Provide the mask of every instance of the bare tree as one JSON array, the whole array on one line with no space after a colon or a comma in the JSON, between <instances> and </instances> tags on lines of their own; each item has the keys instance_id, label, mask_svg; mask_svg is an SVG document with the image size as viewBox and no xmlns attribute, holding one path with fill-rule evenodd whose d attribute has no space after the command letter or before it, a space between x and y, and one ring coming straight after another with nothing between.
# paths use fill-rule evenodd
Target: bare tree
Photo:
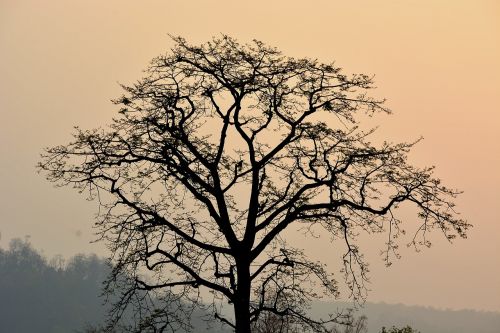
<instances>
[{"instance_id":1,"label":"bare tree","mask_svg":"<svg viewBox=\"0 0 500 333\"><path fill-rule=\"evenodd\" d=\"M254 333L299 333L306 332L308 328L308 325L302 321L290 316L283 316L270 312L264 312L259 318L259 319L253 322L251 331ZM337 313L336 319L336 323L332 325L326 332L333 333L367 333L367 317L363 315L356 317L353 314L352 309L343 312Z\"/></svg>"},{"instance_id":2,"label":"bare tree","mask_svg":"<svg viewBox=\"0 0 500 333\"><path fill-rule=\"evenodd\" d=\"M387 254L396 248L395 237L403 230L401 222L393 213L400 203L408 202L416 205L421 222L412 244L428 243L425 234L436 227L450 240L457 235L464 237L468 225L453 212L453 199L458 192L442 186L432 175L432 168L419 169L406 162L412 143L374 145L367 140L374 130L361 130L358 124L367 115L389 112L380 100L369 97L366 92L372 87L372 78L364 74L346 75L333 64L324 64L315 60L290 58L258 41L243 45L228 36L222 36L200 46L189 45L183 38L173 38L175 45L171 52L152 61L144 78L131 86L124 86L126 94L115 101L123 106L118 116L107 129L77 130L72 143L47 149L39 166L58 185L71 185L97 199L101 206L96 227L112 252L116 268L108 283L110 293L121 284L128 286L117 304L115 318L128 305L135 304L141 317L158 331L173 330L191 308L205 303L208 297L201 290L211 291L213 315L239 333L250 333L252 323L268 313L302 323L307 331L324 332L336 318L312 319L307 314L307 303L319 296L335 297L338 293L336 281L323 264L310 260L302 250L287 243L283 233L286 229L302 227L308 230L323 230L323 234L345 241L344 274L354 297L362 295L367 269L356 243L357 232L377 233L387 231ZM164 304L176 302L179 306L157 309L161 301L148 301L147 295L161 290ZM234 309L234 319L224 316L219 307L227 301ZM144 306L154 306L154 310L145 310Z\"/></svg>"},{"instance_id":3,"label":"bare tree","mask_svg":"<svg viewBox=\"0 0 500 333\"><path fill-rule=\"evenodd\" d=\"M336 325L331 329L331 333L367 333L367 318L364 314L356 318L350 311L346 316L346 322L342 325Z\"/></svg>"},{"instance_id":4,"label":"bare tree","mask_svg":"<svg viewBox=\"0 0 500 333\"><path fill-rule=\"evenodd\" d=\"M302 328L300 324L295 322L294 318L289 317L285 317L277 315L271 312L266 312L259 317L259 319L253 322L251 331L254 333L299 333L303 332Z\"/></svg>"}]
</instances>

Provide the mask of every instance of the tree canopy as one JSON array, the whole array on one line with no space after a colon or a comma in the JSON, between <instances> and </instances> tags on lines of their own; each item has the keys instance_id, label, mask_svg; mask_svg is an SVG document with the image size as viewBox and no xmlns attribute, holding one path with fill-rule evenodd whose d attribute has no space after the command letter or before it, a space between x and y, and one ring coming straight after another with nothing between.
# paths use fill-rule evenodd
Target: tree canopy
<instances>
[{"instance_id":1,"label":"tree canopy","mask_svg":"<svg viewBox=\"0 0 500 333\"><path fill-rule=\"evenodd\" d=\"M71 143L47 149L39 165L50 180L62 186L70 185L98 200L101 206L96 226L112 252L116 266L108 282L108 291L121 290L121 296L115 307L117 319L126 306L134 306L140 315L138 330L144 322L158 330L175 330L206 297L200 289L209 290L212 298L210 305L214 317L239 332L250 332L252 324L269 313L301 324L304 331L326 332L337 316L324 319L310 318L306 311L309 301L322 296L337 297L337 281L324 264L311 260L297 244L289 244L282 233L290 227L321 228L324 235L344 240L343 258L345 279L354 297L362 295L368 269L355 242L358 232L376 233L387 232L387 255L397 247L395 237L404 230L403 221L397 217L396 209L403 202L414 203L421 221L412 244L427 244L426 233L436 228L450 240L457 236L465 237L468 224L455 213L453 201L458 191L442 186L431 168L417 168L406 161L413 143L383 143L377 146L369 141L372 130L363 130L359 123L367 115L389 112L383 101L369 96L368 92L372 87L372 77L362 74L346 75L334 64L324 64L314 59L289 57L259 41L243 45L225 35L198 46L191 45L181 37L173 37L175 45L170 52L154 59L146 70L144 78L130 86L123 86L125 94L114 101L121 106L119 116L105 129L77 130ZM178 303L176 312L170 306L160 307L147 301L143 291L154 294L166 304ZM220 307L228 301L234 308L234 318L226 316Z\"/></svg>"}]
</instances>

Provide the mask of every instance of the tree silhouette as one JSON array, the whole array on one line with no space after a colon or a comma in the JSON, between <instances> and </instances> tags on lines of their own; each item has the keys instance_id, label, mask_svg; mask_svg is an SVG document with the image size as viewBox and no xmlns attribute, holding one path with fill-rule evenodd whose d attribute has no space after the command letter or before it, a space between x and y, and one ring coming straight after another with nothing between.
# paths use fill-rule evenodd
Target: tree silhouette
<instances>
[{"instance_id":1,"label":"tree silhouette","mask_svg":"<svg viewBox=\"0 0 500 333\"><path fill-rule=\"evenodd\" d=\"M174 37L175 46L170 53L152 60L144 78L131 86L124 86L126 94L115 101L123 107L108 129L85 130L77 129L72 143L47 149L39 165L50 180L62 186L71 185L97 199L101 206L97 226L112 252L116 267L108 282L109 293L121 286L121 297L115 308L115 319L126 306L135 306L139 315L138 330L145 322L153 330L175 330L196 306L206 305L208 289L214 317L241 333L251 332L251 324L267 313L289 318L304 325L304 331L325 332L335 317L322 320L308 317L306 310L310 300L323 296L333 297L338 294L337 282L323 264L310 260L301 249L288 243L282 233L289 228L323 229L325 235L346 240L343 256L345 278L354 297L362 295L367 269L355 241L358 232L376 233L388 230L387 254L397 246L394 239L404 229L394 210L403 202L415 203L421 223L412 244L429 244L425 236L430 229L439 228L449 240L458 235L464 237L468 225L453 212L453 199L458 193L441 185L432 175L432 168L419 169L406 162L412 143L374 145L367 140L373 130L361 130L358 124L365 115L389 112L381 101L368 96L366 92L372 87L372 78L364 74L346 75L333 64L323 64L315 60L290 58L258 41L243 45L228 36L222 36L200 46L192 46L180 37ZM165 303L178 302L177 311L171 312L172 307L158 308L144 296L150 292ZM227 301L234 307L234 319L224 315L220 305Z\"/></svg>"},{"instance_id":2,"label":"tree silhouette","mask_svg":"<svg viewBox=\"0 0 500 333\"><path fill-rule=\"evenodd\" d=\"M411 327L410 326L406 326L402 328L397 328L394 326L392 326L389 330L388 332L385 327L382 327L382 329L380 333L420 333L420 332L415 330Z\"/></svg>"},{"instance_id":3,"label":"tree silhouette","mask_svg":"<svg viewBox=\"0 0 500 333\"><path fill-rule=\"evenodd\" d=\"M330 332L333 333L367 333L367 317L364 315L358 316L360 317L355 318L352 313L348 313L347 318L347 322L342 326L334 326Z\"/></svg>"}]
</instances>

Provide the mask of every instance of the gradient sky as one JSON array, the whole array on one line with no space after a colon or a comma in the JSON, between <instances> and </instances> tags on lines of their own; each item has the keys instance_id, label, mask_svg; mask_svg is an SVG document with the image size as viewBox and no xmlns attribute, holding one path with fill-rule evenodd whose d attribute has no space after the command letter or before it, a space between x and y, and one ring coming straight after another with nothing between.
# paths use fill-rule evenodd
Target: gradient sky
<instances>
[{"instance_id":1,"label":"gradient sky","mask_svg":"<svg viewBox=\"0 0 500 333\"><path fill-rule=\"evenodd\" d=\"M89 244L93 236L91 227L96 205L69 188L56 189L35 172L34 166L43 147L66 143L74 125L91 128L107 124L118 109L109 100L122 94L117 83L134 83L151 58L168 50L172 44L167 34L180 35L195 43L201 43L220 33L229 34L243 42L256 38L277 47L287 55L313 57L325 62L334 61L348 73L376 74L376 95L386 97L394 115L375 117L374 124L380 125L377 138L399 141L425 138L411 154L411 161L419 166L437 165L436 175L447 185L463 190L464 194L457 200L458 209L466 219L474 225L467 240L456 240L452 246L436 234L434 246L417 254L403 246L401 251L403 258L387 269L377 255L384 244L382 239L367 240L363 247L371 264L371 290L368 300L434 306L442 308L470 308L500 311L500 4L497 0L339 1L196 1L0 0L0 247L6 247L10 238L30 236L33 244L50 256L58 253L67 256L80 252L106 253L102 244ZM313 255L327 260L340 254L325 242L313 245L305 243Z\"/></svg>"}]
</instances>

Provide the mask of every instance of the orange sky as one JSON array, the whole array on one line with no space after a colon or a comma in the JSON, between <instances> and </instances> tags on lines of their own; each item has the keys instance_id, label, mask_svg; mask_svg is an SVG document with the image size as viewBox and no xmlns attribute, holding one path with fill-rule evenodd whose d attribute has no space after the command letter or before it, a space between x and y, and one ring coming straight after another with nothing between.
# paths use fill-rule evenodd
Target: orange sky
<instances>
[{"instance_id":1,"label":"orange sky","mask_svg":"<svg viewBox=\"0 0 500 333\"><path fill-rule=\"evenodd\" d=\"M373 122L380 125L377 137L395 141L412 140L422 135L425 139L414 151L411 160L418 165L437 165L436 174L449 185L466 191L458 201L458 209L474 226L467 241L459 240L451 246L438 236L433 247L418 254L402 248L403 258L387 270L377 255L383 243L371 240L366 241L367 258L372 262L370 301L397 302L455 308L472 308L500 311L500 153L500 5L497 0L341 1L176 1L132 1L0 0L0 233L0 246L5 247L10 237L30 235L34 245L49 255L92 251L104 253L102 245L90 244L92 219L97 207L69 188L55 189L33 170L41 148L69 141L72 126L95 127L109 123L117 108L109 102L121 93L117 82L130 83L139 78L148 61L172 46L167 34L182 35L192 42L203 42L220 33L225 33L244 41L256 38L279 48L287 55L316 57L325 62L334 60L349 73L360 72L376 75L376 95L386 97L394 115L377 117ZM313 255L327 258L336 251L325 244L313 245L308 245Z\"/></svg>"}]
</instances>

